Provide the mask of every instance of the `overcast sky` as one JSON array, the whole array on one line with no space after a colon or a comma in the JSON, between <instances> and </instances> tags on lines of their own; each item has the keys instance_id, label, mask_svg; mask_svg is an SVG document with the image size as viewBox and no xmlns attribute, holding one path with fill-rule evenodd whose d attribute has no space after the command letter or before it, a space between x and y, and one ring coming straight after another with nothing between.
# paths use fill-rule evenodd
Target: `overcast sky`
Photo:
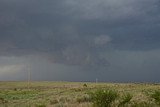
<instances>
[{"instance_id":1,"label":"overcast sky","mask_svg":"<svg viewBox=\"0 0 160 107\"><path fill-rule=\"evenodd\" d=\"M160 0L0 0L0 80L27 80L27 72L30 71L32 80L73 81L94 81L97 77L99 81L114 82L160 82L160 4Z\"/></svg>"}]
</instances>

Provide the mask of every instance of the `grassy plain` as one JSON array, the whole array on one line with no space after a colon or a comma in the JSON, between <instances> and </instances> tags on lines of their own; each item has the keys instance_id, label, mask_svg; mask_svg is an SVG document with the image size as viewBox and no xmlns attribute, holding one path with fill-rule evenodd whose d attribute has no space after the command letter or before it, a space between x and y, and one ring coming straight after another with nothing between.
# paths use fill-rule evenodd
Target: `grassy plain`
<instances>
[{"instance_id":1,"label":"grassy plain","mask_svg":"<svg viewBox=\"0 0 160 107\"><path fill-rule=\"evenodd\" d=\"M31 82L28 90L28 83L26 82L0 82L0 107L92 107L93 104L88 93L93 92L100 89L111 90L115 90L119 93L119 98L112 105L116 107L121 100L123 96L125 93L129 93L133 96L131 100L125 105L122 106L127 107L159 107L159 104L156 103L155 99L150 96L156 91L154 90L160 90L160 84L155 84L135 83L100 83L80 82L50 82L44 81L42 82ZM160 100L160 95L158 95L158 96Z\"/></svg>"}]
</instances>

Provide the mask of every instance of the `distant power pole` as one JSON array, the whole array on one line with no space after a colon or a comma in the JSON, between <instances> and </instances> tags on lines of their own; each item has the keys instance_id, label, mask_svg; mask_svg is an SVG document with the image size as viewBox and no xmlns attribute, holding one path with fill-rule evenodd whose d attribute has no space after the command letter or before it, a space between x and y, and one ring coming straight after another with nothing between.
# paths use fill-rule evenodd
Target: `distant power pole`
<instances>
[{"instance_id":1,"label":"distant power pole","mask_svg":"<svg viewBox=\"0 0 160 107\"><path fill-rule=\"evenodd\" d=\"M30 83L31 77L31 73L29 63L27 68L28 72L28 91L30 88Z\"/></svg>"},{"instance_id":2,"label":"distant power pole","mask_svg":"<svg viewBox=\"0 0 160 107\"><path fill-rule=\"evenodd\" d=\"M96 83L98 83L98 79L96 77Z\"/></svg>"}]
</instances>

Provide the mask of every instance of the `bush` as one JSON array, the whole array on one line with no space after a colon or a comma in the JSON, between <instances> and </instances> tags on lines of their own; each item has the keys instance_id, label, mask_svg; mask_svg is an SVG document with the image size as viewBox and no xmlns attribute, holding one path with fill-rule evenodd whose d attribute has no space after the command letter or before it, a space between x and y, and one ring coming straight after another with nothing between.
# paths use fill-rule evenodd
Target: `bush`
<instances>
[{"instance_id":1,"label":"bush","mask_svg":"<svg viewBox=\"0 0 160 107\"><path fill-rule=\"evenodd\" d=\"M83 87L87 87L87 84L83 84Z\"/></svg>"},{"instance_id":2,"label":"bush","mask_svg":"<svg viewBox=\"0 0 160 107\"><path fill-rule=\"evenodd\" d=\"M152 93L151 96L159 106L160 104L160 91L159 90L155 90L157 91L154 91L153 95Z\"/></svg>"},{"instance_id":3,"label":"bush","mask_svg":"<svg viewBox=\"0 0 160 107\"><path fill-rule=\"evenodd\" d=\"M114 102L118 96L117 92L112 90L97 90L96 92L90 93L91 98L93 103L95 107L110 107L112 102Z\"/></svg>"},{"instance_id":4,"label":"bush","mask_svg":"<svg viewBox=\"0 0 160 107\"><path fill-rule=\"evenodd\" d=\"M17 91L17 88L14 88L14 91Z\"/></svg>"},{"instance_id":5,"label":"bush","mask_svg":"<svg viewBox=\"0 0 160 107\"><path fill-rule=\"evenodd\" d=\"M122 101L120 102L119 107L121 107L122 105L122 107L126 104L129 103L133 96L130 94L129 93L125 94L122 98Z\"/></svg>"}]
</instances>

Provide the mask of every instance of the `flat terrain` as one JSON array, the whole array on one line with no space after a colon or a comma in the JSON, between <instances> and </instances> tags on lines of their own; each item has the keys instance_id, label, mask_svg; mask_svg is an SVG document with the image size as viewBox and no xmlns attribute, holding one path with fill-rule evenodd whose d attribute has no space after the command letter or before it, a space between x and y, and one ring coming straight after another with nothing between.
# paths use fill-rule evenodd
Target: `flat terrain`
<instances>
[{"instance_id":1,"label":"flat terrain","mask_svg":"<svg viewBox=\"0 0 160 107\"><path fill-rule=\"evenodd\" d=\"M94 104L89 100L89 96L88 93L93 92L99 89L112 90L116 90L119 94L119 96L121 96L125 93L129 93L133 95L133 97L130 102L131 103L125 106L129 107L128 106L134 107L134 106L136 102L136 107L141 107L137 105L146 105L156 107L160 107L156 103L153 98L150 97L150 93L151 94L156 90L160 90L160 85L158 84L151 84L131 83L99 83L69 82L47 82L43 81L45 82L31 82L28 89L28 83L26 82L0 82L0 107L90 107Z\"/></svg>"}]
</instances>

